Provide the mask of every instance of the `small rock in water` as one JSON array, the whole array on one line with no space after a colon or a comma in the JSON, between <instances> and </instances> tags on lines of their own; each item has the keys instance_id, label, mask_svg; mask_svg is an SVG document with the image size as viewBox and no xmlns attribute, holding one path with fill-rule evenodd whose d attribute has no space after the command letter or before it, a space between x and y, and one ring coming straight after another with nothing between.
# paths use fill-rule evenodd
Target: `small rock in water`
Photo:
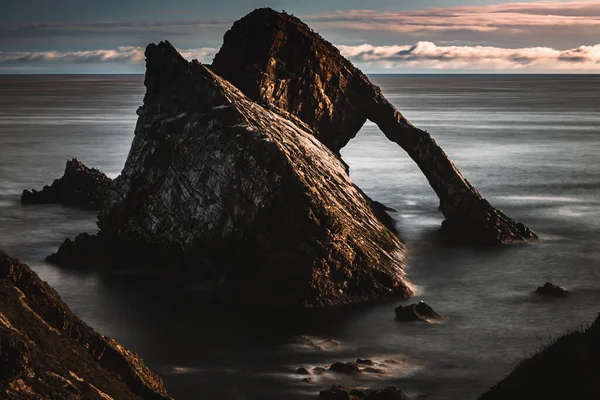
<instances>
[{"instance_id":1,"label":"small rock in water","mask_svg":"<svg viewBox=\"0 0 600 400\"><path fill-rule=\"evenodd\" d=\"M412 304L408 306L400 306L395 309L396 316L396 320L403 321L427 321L431 319L438 319L442 317L436 312L427 304L422 301L417 304Z\"/></svg>"},{"instance_id":2,"label":"small rock in water","mask_svg":"<svg viewBox=\"0 0 600 400\"><path fill-rule=\"evenodd\" d=\"M366 359L357 358L356 363L359 364L363 365L374 366L375 364L372 360Z\"/></svg>"},{"instance_id":3,"label":"small rock in water","mask_svg":"<svg viewBox=\"0 0 600 400\"><path fill-rule=\"evenodd\" d=\"M313 368L313 370L314 375L315 374L319 374L319 375L327 371L325 368L321 367L317 367Z\"/></svg>"},{"instance_id":4,"label":"small rock in water","mask_svg":"<svg viewBox=\"0 0 600 400\"><path fill-rule=\"evenodd\" d=\"M377 374L384 374L386 373L385 370L379 368L371 367L365 367L367 368L363 369L363 372Z\"/></svg>"},{"instance_id":5,"label":"small rock in water","mask_svg":"<svg viewBox=\"0 0 600 400\"><path fill-rule=\"evenodd\" d=\"M409 400L409 398L401 391L395 387L390 387L381 390L373 389L364 389L350 388L337 385L333 385L331 389L320 391L319 398L327 400Z\"/></svg>"},{"instance_id":6,"label":"small rock in water","mask_svg":"<svg viewBox=\"0 0 600 400\"><path fill-rule=\"evenodd\" d=\"M346 374L360 374L360 369L357 364L349 362L343 363L345 362L334 362L329 368L329 370L334 372Z\"/></svg>"},{"instance_id":7,"label":"small rock in water","mask_svg":"<svg viewBox=\"0 0 600 400\"><path fill-rule=\"evenodd\" d=\"M538 287L535 292L535 293L548 296L561 297L567 296L568 295L568 291L562 287L553 284L549 282L547 282L542 286Z\"/></svg>"},{"instance_id":8,"label":"small rock in water","mask_svg":"<svg viewBox=\"0 0 600 400\"><path fill-rule=\"evenodd\" d=\"M303 367L301 367L296 370L296 372L297 374L302 375L311 375L310 371Z\"/></svg>"},{"instance_id":9,"label":"small rock in water","mask_svg":"<svg viewBox=\"0 0 600 400\"><path fill-rule=\"evenodd\" d=\"M314 381L312 377L306 377L305 379L304 377L302 381L306 383L313 383Z\"/></svg>"},{"instance_id":10,"label":"small rock in water","mask_svg":"<svg viewBox=\"0 0 600 400\"><path fill-rule=\"evenodd\" d=\"M329 338L329 339L324 340L322 344L327 345L325 346L336 347L341 347L341 343L333 339Z\"/></svg>"}]
</instances>

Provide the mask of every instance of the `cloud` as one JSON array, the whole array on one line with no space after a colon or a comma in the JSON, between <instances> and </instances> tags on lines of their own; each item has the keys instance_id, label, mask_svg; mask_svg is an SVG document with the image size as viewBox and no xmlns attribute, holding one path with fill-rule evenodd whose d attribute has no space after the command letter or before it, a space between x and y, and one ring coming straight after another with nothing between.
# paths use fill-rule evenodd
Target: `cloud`
<instances>
[{"instance_id":1,"label":"cloud","mask_svg":"<svg viewBox=\"0 0 600 400\"><path fill-rule=\"evenodd\" d=\"M397 36L401 35L426 40L460 40L466 43L526 43L539 45L542 43L571 46L584 43L592 38L600 37L600 1L583 1L569 2L542 2L510 3L482 6L464 6L440 8L429 8L413 11L384 12L373 10L361 10L339 11L308 16L304 19L316 29L331 31L359 31L382 35Z\"/></svg>"},{"instance_id":2,"label":"cloud","mask_svg":"<svg viewBox=\"0 0 600 400\"><path fill-rule=\"evenodd\" d=\"M491 70L525 70L570 71L578 70L591 72L596 71L600 72L600 44L592 46L580 46L576 48L565 50L561 50L545 47L535 47L514 49L488 46L439 46L431 42L422 41L412 45L375 46L368 44L353 46L338 46L342 54L346 57L362 66L377 68L393 68L397 69L408 68L450 69Z\"/></svg>"},{"instance_id":3,"label":"cloud","mask_svg":"<svg viewBox=\"0 0 600 400\"><path fill-rule=\"evenodd\" d=\"M457 30L490 31L511 28L525 29L534 26L600 26L600 1L567 3L561 2L509 3L485 6L467 6L440 8L429 8L417 11L387 12L380 12L373 10L360 10L338 11L305 17L306 20L324 25L352 28L362 30L380 30L402 32L415 32Z\"/></svg>"},{"instance_id":4,"label":"cloud","mask_svg":"<svg viewBox=\"0 0 600 400\"><path fill-rule=\"evenodd\" d=\"M0 64L21 64L44 63L141 63L144 61L144 48L131 46L122 46L115 49L104 50L94 50L67 52L52 51L34 52L0 52ZM186 59L197 59L202 62L211 62L216 53L217 49L206 47L201 48L182 50L180 52Z\"/></svg>"},{"instance_id":5,"label":"cloud","mask_svg":"<svg viewBox=\"0 0 600 400\"><path fill-rule=\"evenodd\" d=\"M454 45L442 46L424 40L413 45L378 46L366 44L352 46L342 45L337 46L343 55L363 68L378 69L464 69L471 70L564 71L576 71L600 72L600 45L578 47L566 50L561 50L545 47L534 47L514 49L488 46L458 46ZM70 52L49 51L39 52L0 52L0 65L6 66L15 65L25 66L30 65L46 65L63 63L84 64L103 64L107 63L140 64L144 62L144 47L122 46L115 49L93 50ZM181 54L188 59L196 59L205 63L211 62L218 49L204 47L196 49L180 50Z\"/></svg>"}]
</instances>

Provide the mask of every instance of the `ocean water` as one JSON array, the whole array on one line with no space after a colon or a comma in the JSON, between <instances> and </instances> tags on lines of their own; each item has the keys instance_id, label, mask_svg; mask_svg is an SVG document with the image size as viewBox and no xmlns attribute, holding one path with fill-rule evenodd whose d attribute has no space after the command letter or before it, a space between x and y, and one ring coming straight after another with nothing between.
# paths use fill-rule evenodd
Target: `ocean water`
<instances>
[{"instance_id":1,"label":"ocean water","mask_svg":"<svg viewBox=\"0 0 600 400\"><path fill-rule=\"evenodd\" d=\"M58 206L22 206L18 199L23 188L39 188L62 175L66 158L76 157L114 177L118 175L127 155L144 89L142 76L0 76L0 248L28 263L55 288L72 310L99 332L111 336L142 355L148 365L163 376L169 390L176 399L310 399L334 383L373 387L397 386L414 398L472 400L513 369L516 363L558 335L592 321L600 309L600 76L504 75L381 75L371 77L384 93L414 124L431 132L466 177L494 205L533 228L541 236L539 242L490 248L443 245L435 237L442 220L437 199L417 167L399 147L389 141L369 122L342 152L354 181L372 197L394 208L400 234L409 247L408 275L420 292L407 302L387 301L367 306L293 314L249 308L223 310L213 304L205 304L197 294L198 281L183 285L150 276L132 276L125 273L101 274L57 268L42 261L67 237L96 230L94 213ZM359 357L373 359L386 374L367 374L354 378L326 374L315 376L310 384L294 373L296 368L322 366ZM445 318L436 324L395 322L394 307L421 300L426 301ZM566 287L572 295L564 299L544 299L531 293L547 280Z\"/></svg>"}]
</instances>

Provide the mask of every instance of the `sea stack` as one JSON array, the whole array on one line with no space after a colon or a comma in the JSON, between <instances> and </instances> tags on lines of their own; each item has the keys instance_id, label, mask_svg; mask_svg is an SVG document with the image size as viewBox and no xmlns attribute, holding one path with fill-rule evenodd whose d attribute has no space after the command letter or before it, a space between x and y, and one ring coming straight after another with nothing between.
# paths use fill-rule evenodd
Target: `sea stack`
<instances>
[{"instance_id":1,"label":"sea stack","mask_svg":"<svg viewBox=\"0 0 600 400\"><path fill-rule=\"evenodd\" d=\"M429 133L414 126L395 108L358 68L340 54L339 50L294 16L267 8L255 10L235 23L224 37L224 42L211 67L213 71L230 82L255 101L282 109L296 116L311 127L317 138L336 154L354 137L367 120L376 123L388 139L402 147L417 164L440 199L440 209L446 219L441 231L454 241L485 244L503 243L538 238L534 232L522 224L510 218L494 207L463 177L454 164Z\"/></svg>"},{"instance_id":2,"label":"sea stack","mask_svg":"<svg viewBox=\"0 0 600 400\"><path fill-rule=\"evenodd\" d=\"M446 218L443 231L455 239L487 244L526 240L537 237L532 231L491 206L462 176L429 134L413 126L388 102L378 89L333 46L295 17L269 9L257 9L233 25L211 67L186 60L167 41L147 46L144 104L137 111L139 117L132 146L121 175L111 182L98 217L99 234L66 241L49 260L65 264L106 263L161 264L164 270L182 266L202 274L226 300L280 307L318 307L363 302L390 296L407 297L414 293L404 274L405 248L384 205L372 200L350 181L346 164L340 158L339 150L351 140L368 118L378 124L386 136L403 147L417 163L440 198L442 211Z\"/></svg>"},{"instance_id":3,"label":"sea stack","mask_svg":"<svg viewBox=\"0 0 600 400\"><path fill-rule=\"evenodd\" d=\"M139 108L135 137L124 169L111 188L107 207L100 211L98 219L101 235L123 243L144 244L149 248L162 248L192 268L211 269L227 299L283 307L314 307L367 301L388 296L408 297L413 292L403 273L404 245L374 210L373 203L350 180L343 161L317 139L313 129L292 115L277 109L269 110L249 99L235 87L196 61L188 62L167 41L146 48L146 93L143 106Z\"/></svg>"}]
</instances>

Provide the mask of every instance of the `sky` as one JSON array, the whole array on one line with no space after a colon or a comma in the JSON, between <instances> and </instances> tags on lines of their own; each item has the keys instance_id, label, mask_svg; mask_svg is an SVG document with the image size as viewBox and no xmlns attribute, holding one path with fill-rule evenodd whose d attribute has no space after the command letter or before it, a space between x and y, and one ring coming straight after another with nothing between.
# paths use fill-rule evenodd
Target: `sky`
<instances>
[{"instance_id":1,"label":"sky","mask_svg":"<svg viewBox=\"0 0 600 400\"><path fill-rule=\"evenodd\" d=\"M223 36L232 23L254 9L267 6L296 15L340 49L344 55L368 73L600 73L600 0L586 1L530 1L526 2L483 0L311 0L277 1L232 0L0 0L0 73L144 73L143 49L149 43L167 39L177 47L185 57L209 63L221 44Z\"/></svg>"}]
</instances>

